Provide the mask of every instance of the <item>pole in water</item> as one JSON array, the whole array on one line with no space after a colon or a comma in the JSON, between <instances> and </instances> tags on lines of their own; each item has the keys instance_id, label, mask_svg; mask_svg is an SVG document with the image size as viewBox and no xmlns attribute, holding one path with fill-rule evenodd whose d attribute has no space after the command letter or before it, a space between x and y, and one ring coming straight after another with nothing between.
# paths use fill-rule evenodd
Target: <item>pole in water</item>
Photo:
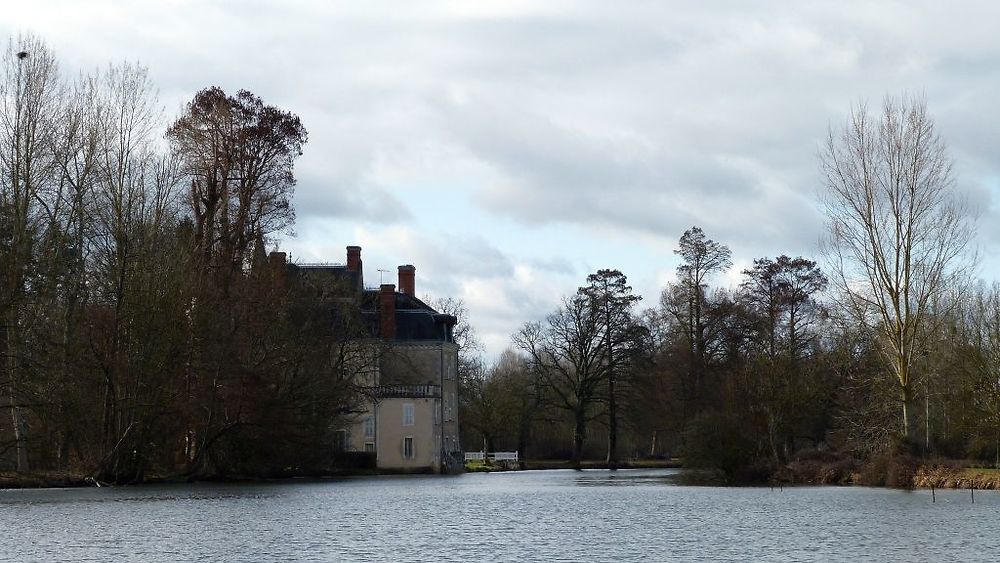
<instances>
[{"instance_id":1,"label":"pole in water","mask_svg":"<svg viewBox=\"0 0 1000 563\"><path fill-rule=\"evenodd\" d=\"M973 505L975 502L974 493L975 489L970 487L970 492L971 498Z\"/></svg>"},{"instance_id":2,"label":"pole in water","mask_svg":"<svg viewBox=\"0 0 1000 563\"><path fill-rule=\"evenodd\" d=\"M931 487L932 495L932 503L936 503L935 489L932 485Z\"/></svg>"}]
</instances>

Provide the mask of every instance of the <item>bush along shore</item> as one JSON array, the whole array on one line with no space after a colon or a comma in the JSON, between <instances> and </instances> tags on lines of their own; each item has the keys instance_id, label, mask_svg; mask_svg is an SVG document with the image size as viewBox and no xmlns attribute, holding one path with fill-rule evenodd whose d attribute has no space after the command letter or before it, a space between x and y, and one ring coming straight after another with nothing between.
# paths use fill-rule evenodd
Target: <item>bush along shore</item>
<instances>
[{"instance_id":1,"label":"bush along shore","mask_svg":"<svg viewBox=\"0 0 1000 563\"><path fill-rule=\"evenodd\" d=\"M957 460L935 459L922 460L910 455L879 456L863 462L847 454L814 451L804 452L786 464L775 467L760 465L743 468L732 476L714 468L689 468L679 476L679 482L687 484L740 486L785 485L871 486L897 488L1000 490L1000 468L975 467ZM28 473L0 472L0 489L87 487L110 486L91 477L76 473L49 471ZM529 470L572 469L571 463L551 460L526 460L517 466L482 464L466 464L466 472L491 472ZM354 470L325 475L232 476L221 481L263 481L367 475L376 475L382 472L371 470ZM640 460L620 463L619 469L682 468L680 460ZM189 481L181 477L148 476L141 484ZM581 463L581 469L607 469L607 464L598 460Z\"/></svg>"},{"instance_id":2,"label":"bush along shore","mask_svg":"<svg viewBox=\"0 0 1000 563\"><path fill-rule=\"evenodd\" d=\"M1000 469L971 466L967 462L944 459L922 459L908 455L880 455L866 461L861 461L850 456L831 452L812 452L803 454L771 472L763 483L759 479L757 484L846 485L874 486L907 489L919 488L934 489L963 489L1000 490Z\"/></svg>"}]
</instances>

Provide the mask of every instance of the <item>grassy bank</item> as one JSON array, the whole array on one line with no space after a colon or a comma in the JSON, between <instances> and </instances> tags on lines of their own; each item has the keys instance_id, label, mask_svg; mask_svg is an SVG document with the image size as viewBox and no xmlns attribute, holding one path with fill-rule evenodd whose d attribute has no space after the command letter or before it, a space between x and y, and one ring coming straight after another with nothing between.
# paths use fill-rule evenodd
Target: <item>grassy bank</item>
<instances>
[{"instance_id":1,"label":"grassy bank","mask_svg":"<svg viewBox=\"0 0 1000 563\"><path fill-rule=\"evenodd\" d=\"M921 459L906 455L882 456L863 462L846 455L831 452L820 454L813 453L801 456L774 471L770 481L794 484L884 486L894 488L982 489L987 490L1000 490L1000 469L973 467L969 463L958 460L934 459Z\"/></svg>"},{"instance_id":2,"label":"grassy bank","mask_svg":"<svg viewBox=\"0 0 1000 563\"><path fill-rule=\"evenodd\" d=\"M40 472L26 473L0 472L0 489L42 488L94 486L92 481L88 480L85 475L67 472Z\"/></svg>"},{"instance_id":3,"label":"grassy bank","mask_svg":"<svg viewBox=\"0 0 1000 563\"><path fill-rule=\"evenodd\" d=\"M1000 469L987 468L955 467L944 465L920 467L913 478L914 486L920 488L942 488L965 489L1000 490Z\"/></svg>"},{"instance_id":4,"label":"grassy bank","mask_svg":"<svg viewBox=\"0 0 1000 563\"><path fill-rule=\"evenodd\" d=\"M654 468L658 469L671 468L677 468L681 467L679 460L662 460L654 459L652 460L629 460L619 462L617 469L635 469ZM563 460L529 460L524 462L524 469L534 470L547 469L573 469L574 467L570 462ZM583 460L580 465L580 469L608 469L608 464L603 460Z\"/></svg>"}]
</instances>

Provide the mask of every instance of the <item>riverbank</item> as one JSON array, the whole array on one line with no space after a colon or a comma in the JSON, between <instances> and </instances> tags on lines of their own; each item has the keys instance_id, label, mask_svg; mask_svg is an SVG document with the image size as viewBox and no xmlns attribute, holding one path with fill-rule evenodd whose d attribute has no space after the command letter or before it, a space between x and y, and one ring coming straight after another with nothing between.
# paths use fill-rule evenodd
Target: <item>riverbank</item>
<instances>
[{"instance_id":1,"label":"riverbank","mask_svg":"<svg viewBox=\"0 0 1000 563\"><path fill-rule=\"evenodd\" d=\"M1000 490L1000 469L970 467L953 461L940 461L918 464L911 458L877 460L863 464L852 458L829 454L796 459L776 470L767 478L737 484L752 485L772 484L803 485L867 486L899 488ZM100 486L90 476L62 471L22 473L0 472L0 489L64 488ZM205 479L206 482L260 482L334 479L348 477L401 474L397 472L369 470L339 472L327 475L254 477L244 476L232 476L222 479ZM466 465L466 472L501 472L506 471L575 469L570 462L563 460L523 460L519 468L499 465ZM678 469L682 467L680 459L662 460L637 460L623 461L618 465L618 469ZM689 470L683 481L690 484L717 485L731 484L712 472ZM142 484L151 484L188 481L181 477L154 476L146 479ZM589 470L609 469L603 460L582 461L580 469Z\"/></svg>"},{"instance_id":2,"label":"riverbank","mask_svg":"<svg viewBox=\"0 0 1000 563\"><path fill-rule=\"evenodd\" d=\"M38 472L26 473L0 472L0 489L48 488L60 488L94 486L94 482L83 475L66 472Z\"/></svg>"},{"instance_id":3,"label":"riverbank","mask_svg":"<svg viewBox=\"0 0 1000 563\"><path fill-rule=\"evenodd\" d=\"M466 472L488 472L534 470L577 469L572 462L564 460L521 460L518 465L489 464L477 463L466 463ZM682 467L680 461L676 459L655 459L651 460L628 460L619 462L616 469L678 469ZM609 465L603 460L585 460L580 463L579 469L585 470L604 469L609 469Z\"/></svg>"},{"instance_id":4,"label":"riverbank","mask_svg":"<svg viewBox=\"0 0 1000 563\"><path fill-rule=\"evenodd\" d=\"M853 458L833 453L820 455L815 454L798 458L773 472L768 482L775 483L821 485L852 485L885 487L905 489L921 488L928 489L963 489L1000 490L1000 469L973 467L970 463L952 460L923 460L910 456L882 456L863 463Z\"/></svg>"},{"instance_id":5,"label":"riverbank","mask_svg":"<svg viewBox=\"0 0 1000 563\"><path fill-rule=\"evenodd\" d=\"M262 476L230 475L223 477L192 479L182 475L172 475L168 476L158 475L147 476L143 481L126 485L114 485L97 481L93 477L82 474L64 471L46 471L26 473L0 472L0 489L65 488L90 487L136 486L171 483L203 482L234 483L248 483L336 479L350 477L407 474L414 474L410 472L378 471L371 469L356 469L328 473L303 475L289 474Z\"/></svg>"},{"instance_id":6,"label":"riverbank","mask_svg":"<svg viewBox=\"0 0 1000 563\"><path fill-rule=\"evenodd\" d=\"M914 486L918 488L1000 490L1000 469L982 468L957 468L942 466L935 467L921 467L914 477Z\"/></svg>"}]
</instances>

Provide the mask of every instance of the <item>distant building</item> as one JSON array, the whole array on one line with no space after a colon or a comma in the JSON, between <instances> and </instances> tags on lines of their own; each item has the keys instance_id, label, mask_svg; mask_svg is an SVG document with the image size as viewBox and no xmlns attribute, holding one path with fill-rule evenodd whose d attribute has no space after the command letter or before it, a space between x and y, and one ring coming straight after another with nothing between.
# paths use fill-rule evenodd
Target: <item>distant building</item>
<instances>
[{"instance_id":1,"label":"distant building","mask_svg":"<svg viewBox=\"0 0 1000 563\"><path fill-rule=\"evenodd\" d=\"M415 267L411 265L398 266L398 284L381 284L377 289L365 287L360 246L348 246L346 264L285 264L285 269L302 283L320 287L334 287L338 297L356 305L360 312L363 336L358 339L358 347L370 361L359 361L355 378L366 400L344 428L337 430L335 448L343 451L375 453L377 467L390 470L448 472L461 468L463 461L459 440L457 383L458 347L453 338L455 316L439 313L415 296ZM278 267L285 262L285 253L271 253L271 264Z\"/></svg>"}]
</instances>

